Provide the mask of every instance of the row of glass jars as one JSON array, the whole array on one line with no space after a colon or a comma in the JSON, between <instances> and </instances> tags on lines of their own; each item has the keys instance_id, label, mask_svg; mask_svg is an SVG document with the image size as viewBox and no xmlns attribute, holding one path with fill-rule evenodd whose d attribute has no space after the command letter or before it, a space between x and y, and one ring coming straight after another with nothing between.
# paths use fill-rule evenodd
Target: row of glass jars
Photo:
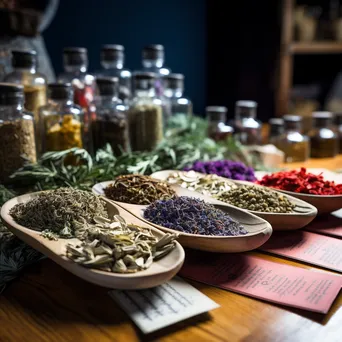
<instances>
[{"instance_id":1,"label":"row of glass jars","mask_svg":"<svg viewBox=\"0 0 342 342\"><path fill-rule=\"evenodd\" d=\"M261 130L262 124L257 118L257 102L253 101L240 101L235 102L235 115L234 119L226 124L227 120L227 108L223 106L210 106L206 107L206 115L208 123L208 136L216 141L224 140L229 136L234 135L243 145L257 145L261 144Z\"/></svg>"},{"instance_id":2,"label":"row of glass jars","mask_svg":"<svg viewBox=\"0 0 342 342\"><path fill-rule=\"evenodd\" d=\"M273 144L285 153L285 158L286 162L302 162L310 158L324 158L333 157L342 152L342 115L336 114L334 123L334 114L329 112L312 112L313 128L309 131L308 135L303 134L302 127L302 117L297 115L286 115L282 118L272 118L269 122L270 126L269 143Z\"/></svg>"}]
</instances>

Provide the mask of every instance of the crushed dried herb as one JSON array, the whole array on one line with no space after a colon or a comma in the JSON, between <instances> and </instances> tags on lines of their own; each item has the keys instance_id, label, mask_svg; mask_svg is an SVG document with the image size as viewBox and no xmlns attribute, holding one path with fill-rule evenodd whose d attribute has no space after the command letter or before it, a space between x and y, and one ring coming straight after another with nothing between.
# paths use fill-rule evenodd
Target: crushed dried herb
<instances>
[{"instance_id":1,"label":"crushed dried herb","mask_svg":"<svg viewBox=\"0 0 342 342\"><path fill-rule=\"evenodd\" d=\"M192 170L190 171L180 171L172 173L167 179L167 182L171 184L177 184L184 188L192 191L196 191L206 195L215 195L220 193L237 187L237 185L231 181L223 179L218 176L214 174L201 174Z\"/></svg>"},{"instance_id":2,"label":"crushed dried herb","mask_svg":"<svg viewBox=\"0 0 342 342\"><path fill-rule=\"evenodd\" d=\"M220 200L241 208L261 212L284 213L292 213L295 206L288 198L281 194L273 191L259 187L253 186L242 186L219 194L216 198Z\"/></svg>"},{"instance_id":3,"label":"crushed dried herb","mask_svg":"<svg viewBox=\"0 0 342 342\"><path fill-rule=\"evenodd\" d=\"M168 200L160 200L156 201L147 207L144 211L144 217L151 222L158 225L185 233L205 235L216 236L233 236L244 235L248 233L244 227L237 221L232 218L226 213L203 201L195 198L181 196L181 197Z\"/></svg>"},{"instance_id":4,"label":"crushed dried herb","mask_svg":"<svg viewBox=\"0 0 342 342\"><path fill-rule=\"evenodd\" d=\"M79 237L82 243L78 244L68 244L66 247L66 256L75 262L85 267L96 268L105 271L119 273L132 273L149 268L153 262L165 256L175 248L175 241L179 235L175 234L166 234L161 238L157 238L150 229L131 224L127 224L123 217L115 215L113 220L98 216L94 218L95 224L84 223L79 225L78 232Z\"/></svg>"},{"instance_id":5,"label":"crushed dried herb","mask_svg":"<svg viewBox=\"0 0 342 342\"><path fill-rule=\"evenodd\" d=\"M105 196L116 201L134 204L146 205L158 200L165 200L176 196L176 192L165 182L159 181L148 176L132 174L134 175L126 175L118 176L109 186L104 189Z\"/></svg>"},{"instance_id":6,"label":"crushed dried herb","mask_svg":"<svg viewBox=\"0 0 342 342\"><path fill-rule=\"evenodd\" d=\"M333 181L324 180L323 175L321 174L317 175L307 172L306 168L301 168L299 171L295 170L288 171L284 171L273 173L269 175L265 175L262 179L257 182L258 184L278 189L299 193L303 193L315 195L342 195L342 184L337 184Z\"/></svg>"},{"instance_id":7,"label":"crushed dried herb","mask_svg":"<svg viewBox=\"0 0 342 342\"><path fill-rule=\"evenodd\" d=\"M100 198L91 192L79 190L71 188L59 188L59 189L47 191L42 193L25 203L20 203L16 205L10 210L10 214L17 223L28 228L42 232L42 235L52 239L56 239L60 237L68 238L77 236L78 238L76 229L79 224L89 223L94 223L93 216L102 216L106 218L108 216L105 204Z\"/></svg>"}]
</instances>

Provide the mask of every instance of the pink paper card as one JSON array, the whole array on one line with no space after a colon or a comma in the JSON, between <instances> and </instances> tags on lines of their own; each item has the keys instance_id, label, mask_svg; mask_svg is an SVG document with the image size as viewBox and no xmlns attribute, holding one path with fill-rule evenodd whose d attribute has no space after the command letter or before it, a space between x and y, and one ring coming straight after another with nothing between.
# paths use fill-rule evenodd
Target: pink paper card
<instances>
[{"instance_id":1,"label":"pink paper card","mask_svg":"<svg viewBox=\"0 0 342 342\"><path fill-rule=\"evenodd\" d=\"M342 240L326 236L304 231L293 231L291 232L280 232L274 233L271 237L260 249L264 251L294 259L342 273Z\"/></svg>"},{"instance_id":2,"label":"pink paper card","mask_svg":"<svg viewBox=\"0 0 342 342\"><path fill-rule=\"evenodd\" d=\"M314 221L304 228L305 230L325 235L342 238L342 218L338 217L334 215L330 214L331 215L326 215L317 217Z\"/></svg>"},{"instance_id":3,"label":"pink paper card","mask_svg":"<svg viewBox=\"0 0 342 342\"><path fill-rule=\"evenodd\" d=\"M221 288L267 301L273 302L279 304L322 313L327 313L333 302L338 295L342 285L342 276L333 274L326 272L316 272L283 264L279 264L256 257L243 254L218 254L194 252L187 252L186 260L180 272L181 276Z\"/></svg>"}]
</instances>

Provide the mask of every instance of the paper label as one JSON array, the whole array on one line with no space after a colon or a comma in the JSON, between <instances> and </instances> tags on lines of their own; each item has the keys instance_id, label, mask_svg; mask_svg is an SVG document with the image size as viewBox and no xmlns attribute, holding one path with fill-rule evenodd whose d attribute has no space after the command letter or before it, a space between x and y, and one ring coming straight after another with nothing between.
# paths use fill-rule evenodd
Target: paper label
<instances>
[{"instance_id":1,"label":"paper label","mask_svg":"<svg viewBox=\"0 0 342 342\"><path fill-rule=\"evenodd\" d=\"M334 212L331 214L317 217L314 221L304 228L305 230L325 235L342 238L342 210L337 210L339 211Z\"/></svg>"},{"instance_id":2,"label":"paper label","mask_svg":"<svg viewBox=\"0 0 342 342\"><path fill-rule=\"evenodd\" d=\"M269 261L256 257L243 254L211 254L187 253L186 259L180 274L185 277L211 285L264 300L301 309L323 313L327 312L340 291L342 284L342 276L333 274L326 272L316 272L296 267Z\"/></svg>"},{"instance_id":3,"label":"paper label","mask_svg":"<svg viewBox=\"0 0 342 342\"><path fill-rule=\"evenodd\" d=\"M144 333L150 333L154 331L219 307L219 305L177 276L167 283L151 289L133 291L113 290L108 293L123 309Z\"/></svg>"},{"instance_id":4,"label":"paper label","mask_svg":"<svg viewBox=\"0 0 342 342\"><path fill-rule=\"evenodd\" d=\"M293 231L291 232L282 232L274 233L271 237L260 249L271 253L288 257L293 259L302 261L342 273L342 240L326 236L304 231Z\"/></svg>"}]
</instances>

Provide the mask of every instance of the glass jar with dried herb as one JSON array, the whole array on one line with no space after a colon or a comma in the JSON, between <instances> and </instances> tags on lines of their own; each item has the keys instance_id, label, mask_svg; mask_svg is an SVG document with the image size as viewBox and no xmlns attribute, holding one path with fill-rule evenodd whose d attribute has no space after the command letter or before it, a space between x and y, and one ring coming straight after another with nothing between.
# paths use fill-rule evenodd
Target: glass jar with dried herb
<instances>
[{"instance_id":1,"label":"glass jar with dried herb","mask_svg":"<svg viewBox=\"0 0 342 342\"><path fill-rule=\"evenodd\" d=\"M253 101L247 101L243 100L241 101L237 101L235 105L235 112L234 127L236 135L242 144L247 145L260 145L262 136L261 131L261 122L257 120L256 116L257 112L257 102Z\"/></svg>"},{"instance_id":2,"label":"glass jar with dried herb","mask_svg":"<svg viewBox=\"0 0 342 342\"><path fill-rule=\"evenodd\" d=\"M152 72L135 72L133 75L133 82L134 96L130 107L128 116L129 122L129 132L131 148L134 151L149 151L154 149L163 139L163 115L162 108L160 104L160 100L156 97L155 86L156 74Z\"/></svg>"},{"instance_id":3,"label":"glass jar with dried herb","mask_svg":"<svg viewBox=\"0 0 342 342\"><path fill-rule=\"evenodd\" d=\"M283 115L284 125L284 129L285 131L276 142L275 146L281 150L285 153L285 162L302 162L308 160L310 152L310 140L308 136L302 134L302 117L297 115Z\"/></svg>"},{"instance_id":4,"label":"glass jar with dried herb","mask_svg":"<svg viewBox=\"0 0 342 342\"><path fill-rule=\"evenodd\" d=\"M171 73L163 78L164 82L164 94L167 99L169 99L171 107L171 114L172 116L180 114L187 115L192 115L193 111L192 104L191 100L184 96L184 75L180 74Z\"/></svg>"},{"instance_id":5,"label":"glass jar with dried herb","mask_svg":"<svg viewBox=\"0 0 342 342\"><path fill-rule=\"evenodd\" d=\"M95 150L102 148L108 143L112 148L115 155L119 155L129 150L128 120L127 119L127 108L118 97L119 91L119 77L97 77L96 80L97 87L95 99L96 113L96 117L92 123L92 127L94 147Z\"/></svg>"},{"instance_id":6,"label":"glass jar with dried herb","mask_svg":"<svg viewBox=\"0 0 342 342\"><path fill-rule=\"evenodd\" d=\"M227 137L231 136L233 132L233 128L226 124L227 107L222 106L207 106L206 109L206 115L208 123L208 137L216 141L221 141L227 139Z\"/></svg>"},{"instance_id":7,"label":"glass jar with dried herb","mask_svg":"<svg viewBox=\"0 0 342 342\"><path fill-rule=\"evenodd\" d=\"M33 113L36 127L39 127L39 108L46 104L46 79L44 75L37 72L37 53L33 50L12 50L12 63L13 71L4 77L4 82L20 84L24 85L24 106L26 110ZM38 152L40 152L40 146L39 142L40 138L38 129L36 130L37 146Z\"/></svg>"},{"instance_id":8,"label":"glass jar with dried herb","mask_svg":"<svg viewBox=\"0 0 342 342\"><path fill-rule=\"evenodd\" d=\"M310 152L312 158L324 158L333 157L338 154L339 144L338 134L333 124L333 114L330 112L312 112L313 122L313 129L309 133L311 145L311 154Z\"/></svg>"},{"instance_id":9,"label":"glass jar with dried herb","mask_svg":"<svg viewBox=\"0 0 342 342\"><path fill-rule=\"evenodd\" d=\"M82 148L86 148L85 141L90 140L85 138L84 123L84 113L81 107L74 104L73 99L73 89L70 83L53 83L48 85L48 101L47 105L40 108L40 127L42 139L42 151L59 151L69 149L75 147Z\"/></svg>"},{"instance_id":10,"label":"glass jar with dried herb","mask_svg":"<svg viewBox=\"0 0 342 342\"><path fill-rule=\"evenodd\" d=\"M23 106L24 98L23 86L9 83L0 83L0 183L7 183L11 174L24 165L27 160L31 162L36 162L36 149L35 140L34 119L32 114L25 111Z\"/></svg>"},{"instance_id":11,"label":"glass jar with dried herb","mask_svg":"<svg viewBox=\"0 0 342 342\"><path fill-rule=\"evenodd\" d=\"M281 118L271 118L269 121L269 133L268 142L271 144L275 145L278 143L277 142L284 133L284 120Z\"/></svg>"}]
</instances>

